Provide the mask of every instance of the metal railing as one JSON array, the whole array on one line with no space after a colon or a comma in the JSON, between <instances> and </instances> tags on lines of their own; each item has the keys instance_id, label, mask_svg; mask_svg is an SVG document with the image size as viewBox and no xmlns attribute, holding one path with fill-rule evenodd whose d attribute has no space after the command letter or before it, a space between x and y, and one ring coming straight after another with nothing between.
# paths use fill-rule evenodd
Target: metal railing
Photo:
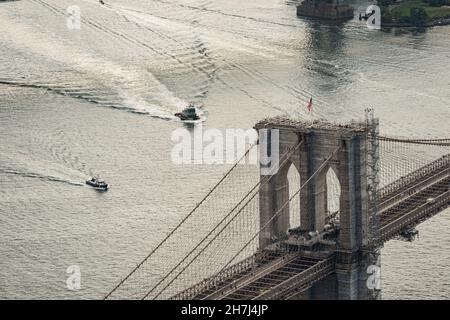
<instances>
[{"instance_id":1,"label":"metal railing","mask_svg":"<svg viewBox=\"0 0 450 320\"><path fill-rule=\"evenodd\" d=\"M428 175L424 177L415 183L406 186L399 191L395 192L390 198L384 199L382 203L378 206L380 207L379 212L381 212L385 210L406 196L409 196L422 190L449 174L450 170L450 166L448 167L444 167L436 173L431 174L433 175Z\"/></svg>"},{"instance_id":2,"label":"metal railing","mask_svg":"<svg viewBox=\"0 0 450 320\"><path fill-rule=\"evenodd\" d=\"M297 254L293 253L287 253L274 260L269 262L263 266L255 269L248 275L242 278L235 282L230 283L220 289L220 292L217 291L205 298L214 300L217 299L221 299L245 286L250 284L256 280L261 278L277 270L290 262L296 258Z\"/></svg>"},{"instance_id":3,"label":"metal railing","mask_svg":"<svg viewBox=\"0 0 450 320\"><path fill-rule=\"evenodd\" d=\"M406 186L432 173L442 169L448 168L450 164L450 154L447 154L436 160L410 173L387 185L378 190L380 200L385 197L399 191Z\"/></svg>"},{"instance_id":4,"label":"metal railing","mask_svg":"<svg viewBox=\"0 0 450 320\"><path fill-rule=\"evenodd\" d=\"M257 262L269 256L269 253L262 251L256 253L249 257L212 276L207 278L193 286L181 292L170 298L170 300L187 300L191 299L207 290L217 287L220 284L236 275L246 271L254 267Z\"/></svg>"},{"instance_id":5,"label":"metal railing","mask_svg":"<svg viewBox=\"0 0 450 320\"><path fill-rule=\"evenodd\" d=\"M398 219L389 223L385 226L380 229L379 237L371 244L376 245L380 244L389 240L400 234L403 230L414 227L425 219L438 213L442 210L450 206L450 190L448 190L436 198L432 202L428 202L423 205L404 215Z\"/></svg>"},{"instance_id":6,"label":"metal railing","mask_svg":"<svg viewBox=\"0 0 450 320\"><path fill-rule=\"evenodd\" d=\"M276 286L253 299L254 300L263 300L278 299L284 295L291 295L302 291L312 286L316 282L324 278L329 275L335 271L335 259L333 254L332 256L326 259L321 261L307 269L292 277L288 279Z\"/></svg>"}]
</instances>

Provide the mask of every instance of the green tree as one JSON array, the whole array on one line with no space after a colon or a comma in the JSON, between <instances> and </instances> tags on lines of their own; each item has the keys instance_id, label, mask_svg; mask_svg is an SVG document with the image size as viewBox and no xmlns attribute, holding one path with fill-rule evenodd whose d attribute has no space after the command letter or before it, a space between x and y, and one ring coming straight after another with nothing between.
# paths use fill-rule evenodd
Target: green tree
<instances>
[{"instance_id":1,"label":"green tree","mask_svg":"<svg viewBox=\"0 0 450 320\"><path fill-rule=\"evenodd\" d=\"M417 25L421 25L425 23L429 18L427 13L424 8L418 7L412 7L410 10L410 22L415 24Z\"/></svg>"},{"instance_id":2,"label":"green tree","mask_svg":"<svg viewBox=\"0 0 450 320\"><path fill-rule=\"evenodd\" d=\"M383 8L382 7L381 14L381 22L384 23L391 23L393 19L391 12L388 10L383 10Z\"/></svg>"},{"instance_id":3,"label":"green tree","mask_svg":"<svg viewBox=\"0 0 450 320\"><path fill-rule=\"evenodd\" d=\"M448 5L450 4L450 0L425 0L423 1L427 3L431 6L435 7L439 7L444 5Z\"/></svg>"},{"instance_id":4,"label":"green tree","mask_svg":"<svg viewBox=\"0 0 450 320\"><path fill-rule=\"evenodd\" d=\"M378 0L377 3L380 7L388 7L390 5L395 3L395 0Z\"/></svg>"}]
</instances>

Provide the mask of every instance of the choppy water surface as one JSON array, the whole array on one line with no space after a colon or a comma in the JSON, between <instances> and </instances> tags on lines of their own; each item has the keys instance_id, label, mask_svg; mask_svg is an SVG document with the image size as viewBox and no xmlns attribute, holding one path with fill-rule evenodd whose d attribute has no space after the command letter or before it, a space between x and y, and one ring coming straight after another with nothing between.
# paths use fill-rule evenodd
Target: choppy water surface
<instances>
[{"instance_id":1,"label":"choppy water surface","mask_svg":"<svg viewBox=\"0 0 450 320\"><path fill-rule=\"evenodd\" d=\"M450 54L450 26L421 31L372 32L355 20L342 24L327 24L296 18L294 3L280 0L240 1L182 0L139 1L109 0L104 7L94 0L25 0L0 3L0 298L101 298L162 238L220 177L227 168L220 166L177 166L171 162L171 132L183 125L172 116L189 101L204 105L208 112L205 128L249 128L258 120L269 115L283 114L295 117L307 117L305 107L309 97L314 96L315 116L338 120L361 117L366 106L374 106L384 134L422 136L449 136L450 76L448 69ZM420 240L413 243L392 241L385 246L382 257L383 298L450 298L449 262L450 256L450 214L448 210L419 226ZM66 289L66 268L71 265L80 265L82 273L82 290L75 292ZM98 193L84 186L84 179L95 174L105 177L112 186L108 193ZM66 9L72 5L80 6L82 19L81 30L67 28Z\"/></svg>"}]
</instances>

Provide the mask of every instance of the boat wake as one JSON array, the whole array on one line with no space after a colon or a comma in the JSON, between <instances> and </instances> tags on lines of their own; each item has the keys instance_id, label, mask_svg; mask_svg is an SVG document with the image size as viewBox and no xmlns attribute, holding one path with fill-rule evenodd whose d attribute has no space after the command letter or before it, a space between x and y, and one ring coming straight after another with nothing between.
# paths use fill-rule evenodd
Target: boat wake
<instances>
[{"instance_id":1,"label":"boat wake","mask_svg":"<svg viewBox=\"0 0 450 320\"><path fill-rule=\"evenodd\" d=\"M17 87L36 89L44 90L54 94L83 100L101 107L110 108L118 110L126 111L137 114L149 115L150 117L166 120L174 120L177 118L172 114L172 110L175 110L179 107L169 108L165 109L155 104L151 104L139 97L131 97L125 94L120 95L107 99L88 89L80 88L66 88L56 87L46 84L21 82L13 80L0 80L0 85L7 85ZM182 105L184 104L178 101L177 105Z\"/></svg>"},{"instance_id":2,"label":"boat wake","mask_svg":"<svg viewBox=\"0 0 450 320\"><path fill-rule=\"evenodd\" d=\"M84 183L74 181L49 175L42 174L31 172L17 170L13 169L5 168L0 168L0 172L4 174L10 175L14 175L19 176L25 178L31 178L38 179L44 181L51 182L55 182L62 183L74 186L84 186Z\"/></svg>"},{"instance_id":3,"label":"boat wake","mask_svg":"<svg viewBox=\"0 0 450 320\"><path fill-rule=\"evenodd\" d=\"M115 62L92 51L86 51L72 45L63 38L42 32L30 25L19 24L5 16L1 15L0 19L6 18L6 33L10 33L9 39L14 49L20 51L19 59L23 56L23 68L27 66L28 56L33 54L34 60L41 59L43 66L48 66L44 72L33 74L27 73L27 78L18 79L14 78L22 70L10 70L10 74L3 74L0 80L0 84L39 89L45 90L60 95L84 100L99 106L117 109L167 120L175 120L173 114L186 102L176 96L144 66L137 65L133 66ZM59 79L55 78L54 74L58 74ZM44 77L49 74L49 79Z\"/></svg>"}]
</instances>

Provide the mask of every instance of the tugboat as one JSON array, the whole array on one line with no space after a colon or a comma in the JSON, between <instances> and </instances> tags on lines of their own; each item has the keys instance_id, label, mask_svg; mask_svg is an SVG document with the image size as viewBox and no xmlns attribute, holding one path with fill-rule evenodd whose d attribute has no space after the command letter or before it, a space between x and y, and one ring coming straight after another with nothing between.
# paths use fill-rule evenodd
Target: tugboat
<instances>
[{"instance_id":1,"label":"tugboat","mask_svg":"<svg viewBox=\"0 0 450 320\"><path fill-rule=\"evenodd\" d=\"M99 179L95 177L91 178L91 179L86 181L86 184L98 190L100 190L104 191L108 190L108 185L106 182Z\"/></svg>"},{"instance_id":2,"label":"tugboat","mask_svg":"<svg viewBox=\"0 0 450 320\"><path fill-rule=\"evenodd\" d=\"M200 118L198 114L197 113L196 107L192 104L189 104L182 112L176 113L175 114L177 117L184 121L185 120L199 120Z\"/></svg>"}]
</instances>

